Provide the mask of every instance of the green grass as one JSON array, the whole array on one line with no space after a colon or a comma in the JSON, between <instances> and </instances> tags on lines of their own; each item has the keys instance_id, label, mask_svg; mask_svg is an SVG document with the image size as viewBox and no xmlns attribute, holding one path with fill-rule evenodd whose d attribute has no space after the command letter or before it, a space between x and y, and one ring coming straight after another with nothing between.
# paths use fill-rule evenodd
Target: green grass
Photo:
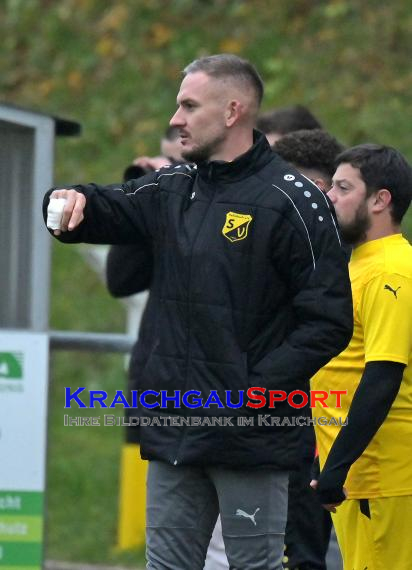
<instances>
[{"instance_id":1,"label":"green grass","mask_svg":"<svg viewBox=\"0 0 412 570\"><path fill-rule=\"evenodd\" d=\"M116 553L117 519L120 451L124 434L122 426L64 426L64 414L74 417L100 416L102 425L104 412L123 416L122 410L80 409L74 403L71 409L64 409L64 387L70 386L72 393L79 385L88 389L106 390L110 396L117 390L125 387L122 355L90 354L73 352L59 353L52 355L51 372L49 424L48 475L46 557L50 559L97 563L117 563L135 565L143 562L143 551Z\"/></svg>"},{"instance_id":2,"label":"green grass","mask_svg":"<svg viewBox=\"0 0 412 570\"><path fill-rule=\"evenodd\" d=\"M46 540L46 558L78 562L115 563L132 566L143 562L143 552L139 550L122 553L116 551L120 451L124 435L123 428L116 426L64 426L64 415L77 416L100 416L103 424L103 413L113 413L118 416L123 416L123 410L119 405L116 410L90 409L81 409L74 403L71 409L64 409L64 387L70 387L72 392L79 387L107 391L109 398L114 396L115 390L126 388L126 379L124 355L65 351L56 351L51 354L50 375L48 448ZM72 246L65 246L55 242L53 246L53 261L51 317L51 327L58 329L104 332L123 332L125 319L123 306L117 301L110 298L104 285L96 275L85 263L77 248Z\"/></svg>"}]
</instances>

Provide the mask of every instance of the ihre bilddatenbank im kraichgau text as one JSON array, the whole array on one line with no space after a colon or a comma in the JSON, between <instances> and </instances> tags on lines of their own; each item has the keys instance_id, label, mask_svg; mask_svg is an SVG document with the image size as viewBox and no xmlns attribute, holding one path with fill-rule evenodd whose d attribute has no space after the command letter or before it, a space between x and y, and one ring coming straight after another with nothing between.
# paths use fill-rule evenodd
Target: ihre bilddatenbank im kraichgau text
<instances>
[{"instance_id":1,"label":"ihre bilddatenbank im kraichgau text","mask_svg":"<svg viewBox=\"0 0 412 570\"><path fill-rule=\"evenodd\" d=\"M347 394L347 390L312 390L308 392L300 390L294 390L288 393L282 390L270 390L257 386L243 390L226 390L224 398L214 389L207 396L196 390L181 391L175 389L172 394L165 390L132 390L128 395L129 401L122 390L117 390L113 398L109 398L108 393L102 390L87 390L83 386L74 390L69 387L65 387L65 409L82 408L99 409L112 409L118 406L127 409L170 410L171 405L175 411L183 408L187 410L202 408L217 411L216 416L186 416L177 414L167 415L146 416L142 413L138 416L120 417L113 414L106 414L102 416L78 416L64 415L64 426L198 426L202 427L225 426L231 427L240 426L297 426L330 425L343 426L347 425L347 418L299 416L295 410L313 408L317 403L324 408L341 408L341 397ZM217 410L246 408L251 412L263 408L277 411L275 405L280 402L286 402L294 411L292 416L265 414L234 416L223 415Z\"/></svg>"}]
</instances>

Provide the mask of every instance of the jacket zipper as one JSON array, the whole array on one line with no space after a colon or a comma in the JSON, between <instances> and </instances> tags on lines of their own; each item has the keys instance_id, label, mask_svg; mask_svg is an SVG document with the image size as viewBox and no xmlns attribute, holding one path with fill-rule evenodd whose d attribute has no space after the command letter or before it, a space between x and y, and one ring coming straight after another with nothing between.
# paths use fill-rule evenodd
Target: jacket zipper
<instances>
[{"instance_id":1,"label":"jacket zipper","mask_svg":"<svg viewBox=\"0 0 412 570\"><path fill-rule=\"evenodd\" d=\"M200 234L208 217L216 195L216 188L215 188L211 199L197 233L193 241L190 254L189 280L187 297L188 315L187 347L186 368L186 376L185 389L187 385L189 374L189 367L191 352L191 337L190 333L191 329L191 309L190 300L192 276L192 270L193 252ZM178 465L178 459L180 451L184 441L187 426L185 424L182 429L182 433L173 464L174 466ZM211 179L212 167L211 165L208 174L209 181Z\"/></svg>"}]
</instances>

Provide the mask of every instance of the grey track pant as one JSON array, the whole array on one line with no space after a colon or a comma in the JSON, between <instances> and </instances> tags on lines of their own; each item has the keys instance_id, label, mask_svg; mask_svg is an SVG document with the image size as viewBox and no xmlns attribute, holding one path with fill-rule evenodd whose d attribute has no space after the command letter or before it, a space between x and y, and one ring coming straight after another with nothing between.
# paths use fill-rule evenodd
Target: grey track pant
<instances>
[{"instance_id":1,"label":"grey track pant","mask_svg":"<svg viewBox=\"0 0 412 570\"><path fill-rule=\"evenodd\" d=\"M152 460L149 464L147 487L147 568L153 570L202 570L210 538L219 512L221 516L225 548L231 570L281 570L287 510L288 473L268 469L242 469L236 470L219 467L202 468L189 466L175 466Z\"/></svg>"}]
</instances>

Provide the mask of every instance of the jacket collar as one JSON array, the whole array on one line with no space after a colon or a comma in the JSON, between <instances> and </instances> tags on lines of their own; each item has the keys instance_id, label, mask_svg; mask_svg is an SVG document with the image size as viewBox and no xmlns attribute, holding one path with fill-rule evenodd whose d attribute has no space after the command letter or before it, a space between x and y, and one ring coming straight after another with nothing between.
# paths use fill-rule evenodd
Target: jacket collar
<instances>
[{"instance_id":1,"label":"jacket collar","mask_svg":"<svg viewBox=\"0 0 412 570\"><path fill-rule=\"evenodd\" d=\"M274 154L269 145L265 137L261 132L254 130L253 145L247 152L241 155L231 162L221 161L206 161L197 164L197 169L201 178L208 182L230 182L245 178L260 170L264 166L273 158Z\"/></svg>"}]
</instances>

